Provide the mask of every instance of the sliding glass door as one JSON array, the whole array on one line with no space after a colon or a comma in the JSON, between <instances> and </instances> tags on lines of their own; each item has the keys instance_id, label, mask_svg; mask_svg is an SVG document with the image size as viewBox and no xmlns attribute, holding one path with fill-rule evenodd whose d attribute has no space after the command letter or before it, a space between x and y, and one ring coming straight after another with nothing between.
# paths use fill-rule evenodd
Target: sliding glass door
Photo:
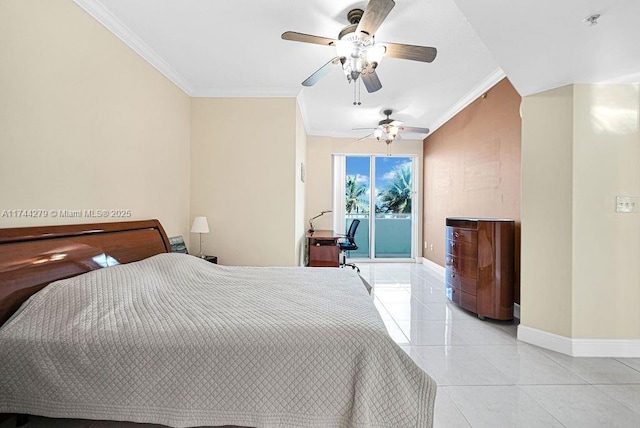
<instances>
[{"instance_id":1,"label":"sliding glass door","mask_svg":"<svg viewBox=\"0 0 640 428\"><path fill-rule=\"evenodd\" d=\"M348 257L355 259L409 259L414 257L414 237L416 230L413 200L416 192L413 176L415 162L413 157L361 155L335 155L334 170L334 208L337 230L347 230L353 219L360 219L360 224L355 236L358 250L349 252Z\"/></svg>"},{"instance_id":2,"label":"sliding glass door","mask_svg":"<svg viewBox=\"0 0 640 428\"><path fill-rule=\"evenodd\" d=\"M370 254L370 231L369 222L371 210L371 171L370 158L361 156L348 156L345 160L345 164L346 170L342 177L345 181L345 196L344 200L345 206L342 223L346 232L354 219L359 219L360 223L356 231L355 240L359 250L352 251L347 255L351 258L369 258Z\"/></svg>"}]
</instances>

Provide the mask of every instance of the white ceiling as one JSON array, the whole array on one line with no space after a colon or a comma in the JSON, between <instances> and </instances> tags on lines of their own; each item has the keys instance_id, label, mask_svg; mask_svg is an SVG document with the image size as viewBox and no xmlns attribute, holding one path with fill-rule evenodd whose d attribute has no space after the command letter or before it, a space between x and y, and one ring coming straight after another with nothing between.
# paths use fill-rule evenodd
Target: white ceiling
<instances>
[{"instance_id":1,"label":"white ceiling","mask_svg":"<svg viewBox=\"0 0 640 428\"><path fill-rule=\"evenodd\" d=\"M459 7L518 91L523 96L574 83L639 83L640 79L640 0L455 0ZM593 14L601 14L598 24L591 26L583 20Z\"/></svg>"},{"instance_id":2,"label":"white ceiling","mask_svg":"<svg viewBox=\"0 0 640 428\"><path fill-rule=\"evenodd\" d=\"M438 47L438 56L432 64L389 58L384 59L376 71L384 88L370 95L361 87L361 106L353 106L353 88L338 67L312 87L302 87L300 82L336 55L331 47L281 40L284 31L294 31L332 38L347 24L346 12L357 7L365 9L367 1L307 0L303 1L217 0L74 0L82 7L191 96L298 96L308 134L360 138L369 132L352 128L372 128L383 118L382 109L394 109L393 117L410 126L435 129L504 76L503 68L518 91L524 95L569 83L611 81L638 82L640 77L640 26L632 24L635 17L640 16L639 0L421 0L400 0L376 33L377 41ZM599 25L590 27L581 20L596 11L602 14ZM403 134L404 139L422 139L425 135Z\"/></svg>"}]
</instances>

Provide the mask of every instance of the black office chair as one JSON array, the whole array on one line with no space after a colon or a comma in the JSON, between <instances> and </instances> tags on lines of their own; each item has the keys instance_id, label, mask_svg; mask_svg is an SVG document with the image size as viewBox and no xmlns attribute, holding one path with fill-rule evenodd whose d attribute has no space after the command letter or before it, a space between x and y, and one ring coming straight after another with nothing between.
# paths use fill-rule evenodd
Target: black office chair
<instances>
[{"instance_id":1,"label":"black office chair","mask_svg":"<svg viewBox=\"0 0 640 428\"><path fill-rule=\"evenodd\" d=\"M346 263L346 251L354 251L358 249L358 247L354 239L356 231L360 222L360 219L354 219L350 225L347 234L345 235L346 241L338 243L341 253L340 267L349 266L357 270L359 274L360 270L355 264L351 263Z\"/></svg>"}]
</instances>

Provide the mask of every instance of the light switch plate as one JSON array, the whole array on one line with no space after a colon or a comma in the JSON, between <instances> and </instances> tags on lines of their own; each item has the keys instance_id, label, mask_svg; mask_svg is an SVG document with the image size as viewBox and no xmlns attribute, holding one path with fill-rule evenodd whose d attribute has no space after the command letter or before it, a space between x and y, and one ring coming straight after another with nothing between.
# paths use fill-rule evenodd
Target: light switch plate
<instances>
[{"instance_id":1,"label":"light switch plate","mask_svg":"<svg viewBox=\"0 0 640 428\"><path fill-rule=\"evenodd\" d=\"M616 212L623 213L638 213L640 198L636 197L624 196L616 196Z\"/></svg>"}]
</instances>

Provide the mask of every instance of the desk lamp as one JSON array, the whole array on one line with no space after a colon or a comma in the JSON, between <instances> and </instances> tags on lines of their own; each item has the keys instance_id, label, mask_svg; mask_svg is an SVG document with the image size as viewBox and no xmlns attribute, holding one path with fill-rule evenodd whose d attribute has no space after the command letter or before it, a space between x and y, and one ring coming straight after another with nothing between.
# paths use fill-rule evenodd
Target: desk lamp
<instances>
[{"instance_id":1,"label":"desk lamp","mask_svg":"<svg viewBox=\"0 0 640 428\"><path fill-rule=\"evenodd\" d=\"M200 249L199 258L204 258L205 257L202 251L202 233L209 233L209 229L207 219L207 218L203 216L201 217L195 217L192 225L191 232L194 233L198 233L200 236Z\"/></svg>"},{"instance_id":2,"label":"desk lamp","mask_svg":"<svg viewBox=\"0 0 640 428\"><path fill-rule=\"evenodd\" d=\"M310 224L309 232L313 232L315 231L314 226L312 222L315 219L327 213L331 213L333 211L331 210L323 210L325 211L320 211L322 212L309 220L309 226Z\"/></svg>"}]
</instances>

